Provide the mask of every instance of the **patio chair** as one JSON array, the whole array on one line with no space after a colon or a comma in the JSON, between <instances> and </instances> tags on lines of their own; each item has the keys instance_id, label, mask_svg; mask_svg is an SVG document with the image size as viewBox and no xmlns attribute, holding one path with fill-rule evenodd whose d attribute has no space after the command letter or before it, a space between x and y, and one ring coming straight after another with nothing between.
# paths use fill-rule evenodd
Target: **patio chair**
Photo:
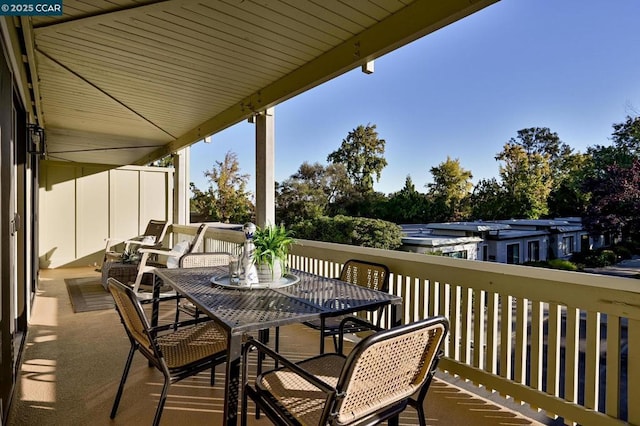
<instances>
[{"instance_id":1,"label":"patio chair","mask_svg":"<svg viewBox=\"0 0 640 426\"><path fill-rule=\"evenodd\" d=\"M150 248L143 248L139 249L141 256L140 262L138 267L136 279L133 286L134 292L140 297L148 297L152 290L151 286L143 285L143 278L144 274L152 273L156 268L175 267L179 267L179 260L182 256L196 252L202 244L204 239L204 235L208 227L208 224L201 224L198 229L191 243L186 241L182 241L174 245L172 249ZM170 293L175 296L174 292L169 289L162 289L162 293Z\"/></svg>"},{"instance_id":2,"label":"patio chair","mask_svg":"<svg viewBox=\"0 0 640 426\"><path fill-rule=\"evenodd\" d=\"M110 238L106 239L106 245L101 267L108 261L117 261L121 259L124 252L131 252L136 250L141 247L148 247L157 248L161 247L169 226L168 221L154 220L150 220L147 225L143 234L139 236L128 239L116 238ZM114 248L120 244L124 244L123 251L118 251Z\"/></svg>"},{"instance_id":3,"label":"patio chair","mask_svg":"<svg viewBox=\"0 0 640 426\"><path fill-rule=\"evenodd\" d=\"M389 286L389 270L385 265L361 260L351 259L344 264L339 277L340 280L353 284L384 292L388 292ZM333 336L334 347L337 351L338 344L337 337L339 333L340 324L343 317L331 317L320 320L316 320L304 322L305 325L320 331L320 353L324 353L324 340L326 336ZM345 332L352 333L363 331L362 327L356 324L352 324ZM383 308L377 309L377 316L376 325L380 325L383 312Z\"/></svg>"},{"instance_id":4,"label":"patio chair","mask_svg":"<svg viewBox=\"0 0 640 426\"><path fill-rule=\"evenodd\" d=\"M131 344L131 346L110 415L111 420L115 418L135 351L139 352L148 359L150 365L160 370L165 378L153 422L154 426L159 424L170 385L205 370L211 369L211 380L213 381L215 366L226 361L227 339L224 329L214 320L172 331L173 324L152 328L136 295L131 288L110 277L107 285L114 299L116 307ZM131 401L136 401L132 396Z\"/></svg>"},{"instance_id":5,"label":"patio chair","mask_svg":"<svg viewBox=\"0 0 640 426\"><path fill-rule=\"evenodd\" d=\"M361 319L349 317L342 320L338 351L316 356L294 363L251 337L247 337L243 352L242 426L247 425L248 398L252 399L256 405L256 418L262 410L274 424L301 425L373 425L388 420L392 423L407 406L412 396L417 393L423 399L434 374L442 352L441 348L448 329L448 319L439 316L390 329L376 332L361 340L347 356L343 354L344 327L351 322L365 326L370 325ZM253 349L278 361L283 367L257 374L254 385L248 382L248 355Z\"/></svg>"},{"instance_id":6,"label":"patio chair","mask_svg":"<svg viewBox=\"0 0 640 426\"><path fill-rule=\"evenodd\" d=\"M210 267L228 265L231 254L227 252L203 252L199 253L188 253L181 257L179 261L179 267L183 268ZM196 306L178 295L176 299L177 303L176 308L176 323L178 323L180 312L183 312L193 317L198 320L199 316L199 312Z\"/></svg>"}]
</instances>

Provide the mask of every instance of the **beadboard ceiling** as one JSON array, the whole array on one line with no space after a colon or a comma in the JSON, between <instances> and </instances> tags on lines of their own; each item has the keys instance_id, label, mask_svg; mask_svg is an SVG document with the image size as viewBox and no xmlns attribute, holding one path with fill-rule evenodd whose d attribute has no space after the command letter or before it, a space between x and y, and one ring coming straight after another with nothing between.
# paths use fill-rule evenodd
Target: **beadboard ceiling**
<instances>
[{"instance_id":1,"label":"beadboard ceiling","mask_svg":"<svg viewBox=\"0 0 640 426\"><path fill-rule=\"evenodd\" d=\"M22 18L25 55L29 64L34 113L46 132L48 159L118 165L147 163L217 132L281 102L492 4L495 0L177 0L151 1L118 0L64 0L63 16Z\"/></svg>"}]
</instances>

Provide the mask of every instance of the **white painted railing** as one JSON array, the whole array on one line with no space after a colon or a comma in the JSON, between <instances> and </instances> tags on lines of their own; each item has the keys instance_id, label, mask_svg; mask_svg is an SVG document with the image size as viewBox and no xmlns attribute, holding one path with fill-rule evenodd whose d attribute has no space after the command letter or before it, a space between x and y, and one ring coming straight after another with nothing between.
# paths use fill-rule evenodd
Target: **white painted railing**
<instances>
[{"instance_id":1,"label":"white painted railing","mask_svg":"<svg viewBox=\"0 0 640 426\"><path fill-rule=\"evenodd\" d=\"M443 315L450 319L451 327L440 368L449 373L544 411L550 416L560 416L568 423L610 425L631 424L640 425L640 326L640 280L458 259L301 240L292 248L290 267L335 278L346 259L355 258L386 264L392 273L390 291L404 298L404 323L435 315ZM242 233L235 231L209 230L207 248L228 241L236 249L243 240Z\"/></svg>"}]
</instances>

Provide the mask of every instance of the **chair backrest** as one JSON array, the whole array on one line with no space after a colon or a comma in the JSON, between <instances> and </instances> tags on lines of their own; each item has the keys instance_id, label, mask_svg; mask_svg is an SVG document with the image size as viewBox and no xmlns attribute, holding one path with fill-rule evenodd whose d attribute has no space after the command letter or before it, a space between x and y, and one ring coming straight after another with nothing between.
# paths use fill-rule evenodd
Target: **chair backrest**
<instances>
[{"instance_id":1,"label":"chair backrest","mask_svg":"<svg viewBox=\"0 0 640 426\"><path fill-rule=\"evenodd\" d=\"M219 266L228 265L231 254L227 252L203 252L201 253L190 253L186 254L180 258L180 268L206 267Z\"/></svg>"},{"instance_id":2,"label":"chair backrest","mask_svg":"<svg viewBox=\"0 0 640 426\"><path fill-rule=\"evenodd\" d=\"M169 226L169 224L167 221L155 220L150 220L148 223L143 235L144 236L151 236L155 237L156 245L159 246L161 245L164 239Z\"/></svg>"},{"instance_id":3,"label":"chair backrest","mask_svg":"<svg viewBox=\"0 0 640 426\"><path fill-rule=\"evenodd\" d=\"M205 224L201 224L196 232L196 233L193 240L187 253L193 253L198 251L203 242L204 238L204 236L209 225Z\"/></svg>"},{"instance_id":4,"label":"chair backrest","mask_svg":"<svg viewBox=\"0 0 640 426\"><path fill-rule=\"evenodd\" d=\"M145 349L145 355L151 355L155 354L155 346L150 337L149 330L151 328L141 305L132 289L113 278L109 278L107 282L109 291L112 295L126 331L130 338L139 343L140 347Z\"/></svg>"},{"instance_id":5,"label":"chair backrest","mask_svg":"<svg viewBox=\"0 0 640 426\"><path fill-rule=\"evenodd\" d=\"M444 339L448 331L448 322L446 318L439 316L373 334L360 341L349 355L337 384L338 395L332 412L337 413L337 424L348 423L372 414L380 412L386 408L408 401L409 397L429 381L435 372L440 355Z\"/></svg>"},{"instance_id":6,"label":"chair backrest","mask_svg":"<svg viewBox=\"0 0 640 426\"><path fill-rule=\"evenodd\" d=\"M389 284L389 270L385 265L361 260L351 259L346 262L343 267L340 274L340 280L379 291L388 292Z\"/></svg>"}]
</instances>

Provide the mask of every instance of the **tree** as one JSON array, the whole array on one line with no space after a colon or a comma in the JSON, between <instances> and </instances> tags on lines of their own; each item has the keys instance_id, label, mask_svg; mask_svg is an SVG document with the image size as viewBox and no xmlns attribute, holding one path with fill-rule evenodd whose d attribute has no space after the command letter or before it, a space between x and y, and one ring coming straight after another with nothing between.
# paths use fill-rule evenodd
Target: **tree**
<instances>
[{"instance_id":1,"label":"tree","mask_svg":"<svg viewBox=\"0 0 640 426\"><path fill-rule=\"evenodd\" d=\"M373 177L379 180L382 169L388 164L383 155L385 150L385 139L379 139L376 130L376 125L366 125L366 127L361 125L351 131L343 141L339 149L329 154L326 161L335 164L345 164L347 173L357 193L366 194L373 192Z\"/></svg>"},{"instance_id":2,"label":"tree","mask_svg":"<svg viewBox=\"0 0 640 426\"><path fill-rule=\"evenodd\" d=\"M589 200L589 194L584 191L583 185L587 172L592 166L592 156L588 154L575 153L565 157L563 167L563 174L559 176L548 198L549 214L552 217L581 216L585 213Z\"/></svg>"},{"instance_id":3,"label":"tree","mask_svg":"<svg viewBox=\"0 0 640 426\"><path fill-rule=\"evenodd\" d=\"M463 205L463 201L469 196L473 187L471 180L473 176L471 172L462 168L458 159L453 160L447 156L447 160L430 169L434 182L427 185L429 192L429 197L436 206L436 211L441 211L442 217L438 220L445 221L456 221L464 219L468 214Z\"/></svg>"},{"instance_id":4,"label":"tree","mask_svg":"<svg viewBox=\"0 0 640 426\"><path fill-rule=\"evenodd\" d=\"M548 158L550 169L550 173L552 180L552 186L559 181L565 170L565 162L568 156L572 155L572 149L566 144L562 142L556 132L552 132L549 128L543 127L533 127L519 130L516 137L510 139L509 144L521 146L525 151L529 157L539 154Z\"/></svg>"},{"instance_id":5,"label":"tree","mask_svg":"<svg viewBox=\"0 0 640 426\"><path fill-rule=\"evenodd\" d=\"M626 151L632 156L636 158L640 158L640 116L633 117L627 116L625 122L613 124L612 140L615 146Z\"/></svg>"},{"instance_id":6,"label":"tree","mask_svg":"<svg viewBox=\"0 0 640 426\"><path fill-rule=\"evenodd\" d=\"M506 192L503 187L499 184L495 177L490 179L483 179L478 182L469 198L469 202L471 211L471 218L474 220L495 220L509 218L505 208Z\"/></svg>"},{"instance_id":7,"label":"tree","mask_svg":"<svg viewBox=\"0 0 640 426\"><path fill-rule=\"evenodd\" d=\"M536 152L528 152L521 144L510 142L504 145L503 151L496 155L496 159L505 163L499 167L499 173L502 180L502 186L506 193L505 208L506 217L517 218L530 218L535 219L547 214L548 210L547 199L551 190L552 180L549 154Z\"/></svg>"},{"instance_id":8,"label":"tree","mask_svg":"<svg viewBox=\"0 0 640 426\"><path fill-rule=\"evenodd\" d=\"M425 195L417 191L409 174L406 178L404 187L399 191L389 195L385 210L384 219L388 220L395 223L418 223L425 220L427 209L427 205Z\"/></svg>"},{"instance_id":9,"label":"tree","mask_svg":"<svg viewBox=\"0 0 640 426\"><path fill-rule=\"evenodd\" d=\"M346 170L342 164L332 164L325 167L318 163L311 164L305 161L297 171L286 180L277 185L276 212L278 220L287 224L295 223L327 214L330 204L346 196L350 184L346 174Z\"/></svg>"},{"instance_id":10,"label":"tree","mask_svg":"<svg viewBox=\"0 0 640 426\"><path fill-rule=\"evenodd\" d=\"M589 178L585 182L585 189L591 193L591 201L583 217L583 223L586 230L592 235L596 236L611 233L615 235L622 235L623 239L627 240L640 235L640 159L636 158L628 168L617 164L610 165L604 174Z\"/></svg>"},{"instance_id":11,"label":"tree","mask_svg":"<svg viewBox=\"0 0 640 426\"><path fill-rule=\"evenodd\" d=\"M243 223L250 220L253 214L254 207L250 199L251 193L246 190L249 175L241 173L236 153L229 151L222 162L216 161L212 169L203 173L208 180L210 185L206 191L200 191L192 182L190 186L194 195L192 204L198 213L205 214L209 220L217 220L227 223L231 222L238 223Z\"/></svg>"}]
</instances>

